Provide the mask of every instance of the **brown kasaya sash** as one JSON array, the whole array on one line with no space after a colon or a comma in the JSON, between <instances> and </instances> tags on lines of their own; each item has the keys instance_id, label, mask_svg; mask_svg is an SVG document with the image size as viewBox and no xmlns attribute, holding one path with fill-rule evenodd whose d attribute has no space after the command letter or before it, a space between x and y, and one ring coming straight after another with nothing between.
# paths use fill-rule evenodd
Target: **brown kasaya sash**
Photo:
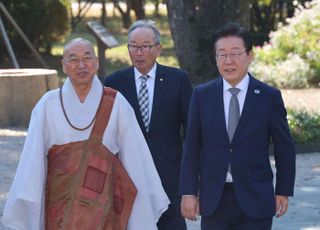
<instances>
[{"instance_id":1,"label":"brown kasaya sash","mask_svg":"<svg viewBox=\"0 0 320 230\"><path fill-rule=\"evenodd\" d=\"M55 145L50 148L48 154L48 168L46 192L46 230L125 230L137 191L134 185L117 157L113 154L101 143L104 131L107 126L113 106L114 99L117 92L109 88L105 88L104 93L91 134L88 140L69 143L62 145Z\"/></svg>"}]
</instances>

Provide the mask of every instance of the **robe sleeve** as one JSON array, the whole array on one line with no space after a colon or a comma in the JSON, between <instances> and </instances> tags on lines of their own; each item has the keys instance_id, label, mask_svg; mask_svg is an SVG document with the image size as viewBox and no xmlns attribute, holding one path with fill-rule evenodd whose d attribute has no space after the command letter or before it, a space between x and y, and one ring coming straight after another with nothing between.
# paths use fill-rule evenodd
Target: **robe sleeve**
<instances>
[{"instance_id":1,"label":"robe sleeve","mask_svg":"<svg viewBox=\"0 0 320 230\"><path fill-rule=\"evenodd\" d=\"M45 119L44 104L40 101L33 110L32 113L27 136L12 185L4 208L2 221L4 225L12 229L27 230L43 230L43 209L44 205L43 200L45 179L46 175L46 163L45 136L44 132L45 128Z\"/></svg>"},{"instance_id":2,"label":"robe sleeve","mask_svg":"<svg viewBox=\"0 0 320 230\"><path fill-rule=\"evenodd\" d=\"M135 116L135 114L132 108L123 96L119 92L117 95L114 106L118 113L117 120L117 140L119 148L119 153L120 159L138 191L129 220L128 226L128 230L137 230L146 229L150 230L157 229L156 223L157 223L162 213L167 209L170 202L164 190L160 179L155 167L151 154Z\"/></svg>"}]
</instances>

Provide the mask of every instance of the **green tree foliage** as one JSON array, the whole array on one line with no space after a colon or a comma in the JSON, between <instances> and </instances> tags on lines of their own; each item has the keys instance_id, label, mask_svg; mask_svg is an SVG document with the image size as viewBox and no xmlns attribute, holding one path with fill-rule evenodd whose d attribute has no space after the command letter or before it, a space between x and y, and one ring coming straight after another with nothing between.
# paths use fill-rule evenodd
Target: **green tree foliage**
<instances>
[{"instance_id":1,"label":"green tree foliage","mask_svg":"<svg viewBox=\"0 0 320 230\"><path fill-rule=\"evenodd\" d=\"M294 110L288 110L288 115L287 117L291 132L294 139L295 143L300 144L315 142L320 142L320 114L318 113L311 113L306 111Z\"/></svg>"},{"instance_id":2,"label":"green tree foliage","mask_svg":"<svg viewBox=\"0 0 320 230\"><path fill-rule=\"evenodd\" d=\"M11 15L34 46L40 51L48 53L51 51L51 46L54 42L62 40L68 31L69 27L67 7L70 4L68 0L1 0ZM14 50L18 56L30 54L30 51L10 22L4 17L2 17L10 40ZM3 45L0 49L3 50Z\"/></svg>"},{"instance_id":3,"label":"green tree foliage","mask_svg":"<svg viewBox=\"0 0 320 230\"><path fill-rule=\"evenodd\" d=\"M294 0L296 1L290 0L250 0L250 14L251 18L250 25L250 29L254 34L255 39L255 43L261 45L264 41L268 40L268 34L277 28L278 23L284 23L286 18L292 18L295 9L298 4L304 4L311 0Z\"/></svg>"},{"instance_id":4,"label":"green tree foliage","mask_svg":"<svg viewBox=\"0 0 320 230\"><path fill-rule=\"evenodd\" d=\"M261 47L255 48L255 60L252 66L252 73L264 81L281 88L295 88L318 87L320 80L320 44L319 40L320 36L320 0L314 0L306 5L305 7L299 6L296 10L294 17L287 20L287 25L280 25L277 31L270 33L270 42Z\"/></svg>"}]
</instances>

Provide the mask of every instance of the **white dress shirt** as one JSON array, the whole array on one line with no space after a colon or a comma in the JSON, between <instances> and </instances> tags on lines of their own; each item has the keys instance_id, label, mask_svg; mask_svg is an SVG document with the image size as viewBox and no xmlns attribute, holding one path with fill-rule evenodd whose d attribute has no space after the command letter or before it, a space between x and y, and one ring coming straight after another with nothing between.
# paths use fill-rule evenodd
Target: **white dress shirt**
<instances>
[{"instance_id":1,"label":"white dress shirt","mask_svg":"<svg viewBox=\"0 0 320 230\"><path fill-rule=\"evenodd\" d=\"M249 84L249 76L247 73L246 76L234 87L240 89L239 93L237 94L237 98L239 103L240 115L241 116L242 111ZM225 121L227 131L228 129L228 123L229 111L229 107L231 96L232 96L230 91L228 90L233 87L224 79L223 80L223 95L224 107ZM232 182L232 176L229 172L227 173L226 182Z\"/></svg>"}]
</instances>

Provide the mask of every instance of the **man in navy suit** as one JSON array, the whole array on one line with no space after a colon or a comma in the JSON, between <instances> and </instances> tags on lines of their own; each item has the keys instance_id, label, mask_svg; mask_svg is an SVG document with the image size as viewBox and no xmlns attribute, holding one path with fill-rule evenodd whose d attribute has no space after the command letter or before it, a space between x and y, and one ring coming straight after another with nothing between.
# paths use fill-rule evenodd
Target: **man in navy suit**
<instances>
[{"instance_id":1,"label":"man in navy suit","mask_svg":"<svg viewBox=\"0 0 320 230\"><path fill-rule=\"evenodd\" d=\"M254 230L271 230L273 216L281 217L288 209L288 197L293 195L295 175L295 149L286 118L286 113L280 91L261 82L248 73L248 69L253 59L252 46L252 40L250 32L237 24L229 23L217 30L213 38L216 61L221 76L215 80L198 86L194 89L191 99L187 133L181 167L180 181L181 207L182 215L191 220L195 220L200 210L202 230L229 230L233 229ZM269 159L269 145L271 141L273 145L276 171L275 190L273 186L273 174Z\"/></svg>"},{"instance_id":2,"label":"man in navy suit","mask_svg":"<svg viewBox=\"0 0 320 230\"><path fill-rule=\"evenodd\" d=\"M152 21L141 20L134 23L128 31L128 50L133 66L118 71L105 78L104 84L113 88L121 92L132 106L135 112L138 122L147 142L164 188L171 202L168 209L161 217L157 225L159 230L186 230L186 225L185 220L182 216L180 210L180 197L178 193L179 179L179 172L182 155L182 137L186 129L188 108L190 98L192 91L192 87L187 73L178 69L158 64L155 59L161 54L160 33Z\"/></svg>"}]
</instances>

